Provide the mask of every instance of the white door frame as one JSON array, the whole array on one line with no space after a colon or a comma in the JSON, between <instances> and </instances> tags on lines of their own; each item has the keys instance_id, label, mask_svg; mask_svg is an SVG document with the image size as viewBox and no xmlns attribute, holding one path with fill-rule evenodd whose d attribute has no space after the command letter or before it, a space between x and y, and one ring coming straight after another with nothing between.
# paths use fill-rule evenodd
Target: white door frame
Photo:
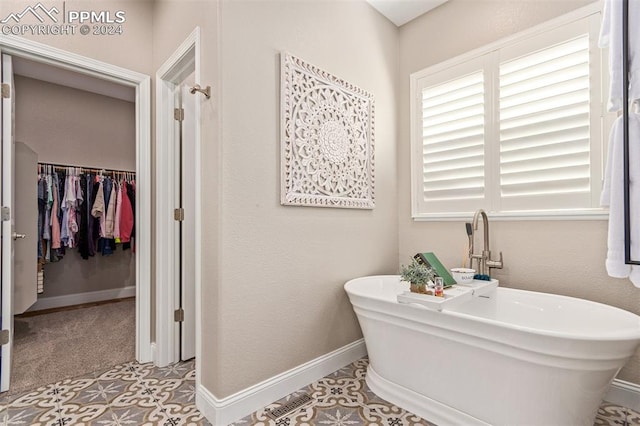
<instances>
[{"instance_id":1,"label":"white door frame","mask_svg":"<svg viewBox=\"0 0 640 426\"><path fill-rule=\"evenodd\" d=\"M0 35L0 50L4 53L51 65L116 83L136 88L135 108L136 116L136 274L136 358L140 363L154 361L151 338L151 163L151 129L150 76L66 51L30 40L17 37Z\"/></svg>"},{"instance_id":2,"label":"white door frame","mask_svg":"<svg viewBox=\"0 0 640 426\"><path fill-rule=\"evenodd\" d=\"M2 122L1 153L2 172L0 194L2 206L10 209L10 220L2 220L1 224L2 230L2 241L0 249L2 264L1 278L2 282L0 298L2 302L2 329L9 333L8 340L0 349L2 353L2 359L0 365L0 391L8 391L10 386L11 370L13 354L14 298L14 288L15 276L14 272L15 246L13 236L15 232L15 176L14 172L15 164L15 141L14 126L15 96L13 94L2 98ZM0 68L2 73L1 80L3 84L13 85L13 70L12 59L11 55L5 55L0 52L0 59L3 64Z\"/></svg>"},{"instance_id":3,"label":"white door frame","mask_svg":"<svg viewBox=\"0 0 640 426\"><path fill-rule=\"evenodd\" d=\"M178 360L177 339L178 327L174 319L174 311L178 303L175 278L177 262L175 248L177 243L174 231L175 186L173 180L176 173L176 163L174 157L176 138L174 130L174 91L178 83L195 70L195 81L200 83L200 30L197 26L156 73L156 189L156 238L160 243L156 247L156 364L161 367ZM195 243L196 345L196 359L200 358L201 353L200 326L201 265L201 173L201 136L200 125L201 101L195 101L195 175ZM200 369L196 361L196 387L200 382Z\"/></svg>"}]
</instances>

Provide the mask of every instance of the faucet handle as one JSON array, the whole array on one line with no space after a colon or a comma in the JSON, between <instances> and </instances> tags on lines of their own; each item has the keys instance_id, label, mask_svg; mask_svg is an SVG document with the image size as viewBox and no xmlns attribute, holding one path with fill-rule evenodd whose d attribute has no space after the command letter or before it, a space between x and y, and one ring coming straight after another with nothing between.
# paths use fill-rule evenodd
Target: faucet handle
<instances>
[{"instance_id":1,"label":"faucet handle","mask_svg":"<svg viewBox=\"0 0 640 426\"><path fill-rule=\"evenodd\" d=\"M502 269L503 267L503 255L501 251L500 252L498 261L489 259L488 258L486 262L487 268L491 268Z\"/></svg>"}]
</instances>

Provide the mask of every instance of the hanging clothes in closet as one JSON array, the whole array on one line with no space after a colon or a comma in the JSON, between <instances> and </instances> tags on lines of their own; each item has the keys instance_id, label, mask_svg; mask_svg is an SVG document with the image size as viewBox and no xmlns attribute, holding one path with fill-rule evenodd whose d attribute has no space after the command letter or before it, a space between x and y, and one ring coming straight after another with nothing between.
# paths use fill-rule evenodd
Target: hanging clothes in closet
<instances>
[{"instance_id":1,"label":"hanging clothes in closet","mask_svg":"<svg viewBox=\"0 0 640 426\"><path fill-rule=\"evenodd\" d=\"M67 253L68 249L76 249L82 258L86 260L90 257L100 254L104 256L112 255L119 244L123 250L136 249L133 245L135 222L135 173L112 170L108 171L40 163L38 170L38 294L43 292L44 276L43 267L46 263L60 261Z\"/></svg>"}]
</instances>

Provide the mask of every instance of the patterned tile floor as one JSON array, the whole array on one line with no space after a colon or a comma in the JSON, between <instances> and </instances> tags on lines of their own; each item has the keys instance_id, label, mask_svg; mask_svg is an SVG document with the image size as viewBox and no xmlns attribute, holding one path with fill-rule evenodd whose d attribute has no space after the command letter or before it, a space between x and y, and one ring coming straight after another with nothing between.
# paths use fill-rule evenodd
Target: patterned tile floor
<instances>
[{"instance_id":1,"label":"patterned tile floor","mask_svg":"<svg viewBox=\"0 0 640 426\"><path fill-rule=\"evenodd\" d=\"M0 425L46 425L50 426L91 425L117 426L126 425L158 425L167 426L190 425L211 425L195 407L195 383L194 360L161 368L155 367L151 364L125 363L107 371L95 373L88 377L70 379L42 387L30 392L11 396L0 396ZM407 425L434 425L377 397L367 386L364 380L368 361L365 357L232 424L232 426L259 425L279 426L308 425L329 425L338 426L361 425L402 426ZM640 425L640 413L604 402L601 406L595 422L596 426ZM310 402L291 413L273 420L266 413L304 393L309 394L313 398Z\"/></svg>"},{"instance_id":2,"label":"patterned tile floor","mask_svg":"<svg viewBox=\"0 0 640 426\"><path fill-rule=\"evenodd\" d=\"M369 359L364 358L329 375L286 397L267 406L253 414L235 422L232 426L259 425L279 426L308 425L328 425L337 426L360 425L407 426L420 425L435 425L379 398L369 389L364 380ZM604 402L600 408L594 425L606 426L640 425L640 414L622 407ZM268 410L276 409L291 399L306 392L313 398L311 402L288 415L273 420L267 416Z\"/></svg>"},{"instance_id":3,"label":"patterned tile floor","mask_svg":"<svg viewBox=\"0 0 640 426\"><path fill-rule=\"evenodd\" d=\"M195 379L194 360L188 362L175 364L164 368L158 368L149 363L143 364L132 362L119 365L109 370L95 373L87 377L68 379L17 395L0 396L0 425L43 425L54 426L87 425L115 426L126 425L164 425L168 426L189 425L210 425L195 407Z\"/></svg>"}]
</instances>

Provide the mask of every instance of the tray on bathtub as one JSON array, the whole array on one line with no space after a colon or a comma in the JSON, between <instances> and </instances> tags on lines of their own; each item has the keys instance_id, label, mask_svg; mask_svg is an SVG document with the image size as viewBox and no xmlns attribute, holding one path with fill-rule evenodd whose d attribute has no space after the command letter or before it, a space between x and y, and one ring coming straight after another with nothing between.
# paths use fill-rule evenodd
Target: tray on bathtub
<instances>
[{"instance_id":1,"label":"tray on bathtub","mask_svg":"<svg viewBox=\"0 0 640 426\"><path fill-rule=\"evenodd\" d=\"M496 279L491 279L490 281L482 280L474 280L470 283L466 284L457 284L456 286L460 287L469 288L473 290L473 295L476 296L482 295L495 288L499 286L499 281Z\"/></svg>"},{"instance_id":2,"label":"tray on bathtub","mask_svg":"<svg viewBox=\"0 0 640 426\"><path fill-rule=\"evenodd\" d=\"M415 293L407 291L397 295L397 301L400 303L414 303L422 305L429 309L440 311L449 306L470 300L474 297L484 294L498 286L498 280L493 279L490 281L485 281L475 280L471 283L463 285L458 284L444 290L444 297L439 297Z\"/></svg>"}]
</instances>

